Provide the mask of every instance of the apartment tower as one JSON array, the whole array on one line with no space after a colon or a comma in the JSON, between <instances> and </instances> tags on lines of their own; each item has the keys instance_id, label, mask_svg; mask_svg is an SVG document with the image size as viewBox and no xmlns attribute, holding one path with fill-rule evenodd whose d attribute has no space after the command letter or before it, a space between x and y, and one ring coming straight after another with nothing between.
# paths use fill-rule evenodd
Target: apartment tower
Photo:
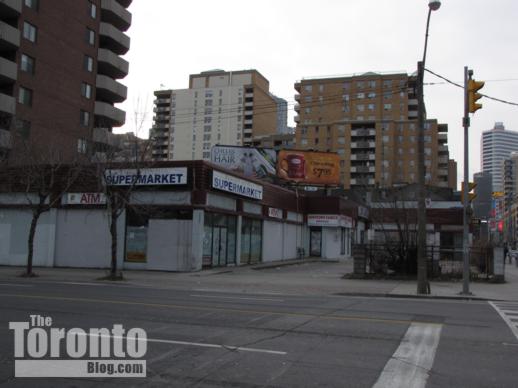
<instances>
[{"instance_id":1,"label":"apartment tower","mask_svg":"<svg viewBox=\"0 0 518 388\"><path fill-rule=\"evenodd\" d=\"M282 122L278 116L278 100L269 91L269 81L256 70L233 71L214 70L190 75L189 89L161 90L155 91L154 124L150 132L153 142L152 156L154 160L181 160L210 159L210 150L213 145L251 145L254 137L267 135L276 133L278 122Z\"/></svg>"},{"instance_id":2,"label":"apartment tower","mask_svg":"<svg viewBox=\"0 0 518 388\"><path fill-rule=\"evenodd\" d=\"M22 159L28 145L33 152L45 153L68 160L73 160L82 155L87 156L94 152L103 152L112 142L112 128L122 126L125 121L125 112L114 106L126 99L127 89L118 80L124 78L128 73L129 62L120 57L129 51L130 39L124 32L131 26L131 15L127 9L132 0L80 0L68 1L2 0L0 4L0 155L11 160Z\"/></svg>"},{"instance_id":3,"label":"apartment tower","mask_svg":"<svg viewBox=\"0 0 518 388\"><path fill-rule=\"evenodd\" d=\"M295 84L296 94L296 148L333 152L337 152L341 159L341 181L345 189L357 187L374 186L382 187L417 182L417 98L415 94L415 86L416 78L403 73L385 74L375 73L360 74L333 78L317 78L305 79ZM447 125L438 123L436 119L427 119L425 123L425 150L426 184L444 187L456 188L456 162L450 161L447 140Z\"/></svg>"},{"instance_id":4,"label":"apartment tower","mask_svg":"<svg viewBox=\"0 0 518 388\"><path fill-rule=\"evenodd\" d=\"M493 190L500 192L504 190L504 178L503 174L504 168L504 160L510 157L511 153L518 151L518 132L506 130L502 122L496 122L493 129L489 130L483 132L481 140L481 157L482 171L491 173L493 182Z\"/></svg>"}]
</instances>

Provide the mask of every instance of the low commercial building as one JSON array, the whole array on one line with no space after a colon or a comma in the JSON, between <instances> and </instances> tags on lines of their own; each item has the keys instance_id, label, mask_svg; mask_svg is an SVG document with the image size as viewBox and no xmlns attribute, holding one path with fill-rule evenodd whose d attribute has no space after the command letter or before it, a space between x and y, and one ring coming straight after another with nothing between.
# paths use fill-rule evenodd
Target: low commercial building
<instances>
[{"instance_id":1,"label":"low commercial building","mask_svg":"<svg viewBox=\"0 0 518 388\"><path fill-rule=\"evenodd\" d=\"M346 204L343 198L326 196L310 197L297 190L284 188L220 168L203 161L148 163L137 170L128 165L112 166L104 172L105 180L112 188L117 188L125 199L126 205L117 221L118 268L176 271L195 271L210 267L242 265L299 258L301 254L336 260L347 259L350 255L352 241L356 238L357 210ZM102 190L101 179L90 171L64 190L53 190L61 196L40 219L36 228L34 266L109 268L111 247L110 220L107 204L110 198ZM0 188L0 265L24 265L27 257L27 239L32 216L32 204L37 201L37 193L24 193L6 178Z\"/></svg>"}]
</instances>

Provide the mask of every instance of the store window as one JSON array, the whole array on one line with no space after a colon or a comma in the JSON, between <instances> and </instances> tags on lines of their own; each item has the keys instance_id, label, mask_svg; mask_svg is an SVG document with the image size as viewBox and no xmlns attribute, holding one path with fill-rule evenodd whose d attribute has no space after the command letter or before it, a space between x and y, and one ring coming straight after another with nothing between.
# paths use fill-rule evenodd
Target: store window
<instances>
[{"instance_id":1,"label":"store window","mask_svg":"<svg viewBox=\"0 0 518 388\"><path fill-rule=\"evenodd\" d=\"M147 238L148 234L149 218L130 209L128 209L127 214L126 237L126 244L125 261L130 262L143 263L147 262Z\"/></svg>"},{"instance_id":2,"label":"store window","mask_svg":"<svg viewBox=\"0 0 518 388\"><path fill-rule=\"evenodd\" d=\"M205 267L216 266L225 266L229 264L235 264L236 260L236 217L217 213L205 213L203 251L203 264Z\"/></svg>"},{"instance_id":3,"label":"store window","mask_svg":"<svg viewBox=\"0 0 518 388\"><path fill-rule=\"evenodd\" d=\"M261 261L262 245L262 221L256 219L244 218L242 219L241 236L241 256L240 260L241 264L254 264Z\"/></svg>"}]
</instances>

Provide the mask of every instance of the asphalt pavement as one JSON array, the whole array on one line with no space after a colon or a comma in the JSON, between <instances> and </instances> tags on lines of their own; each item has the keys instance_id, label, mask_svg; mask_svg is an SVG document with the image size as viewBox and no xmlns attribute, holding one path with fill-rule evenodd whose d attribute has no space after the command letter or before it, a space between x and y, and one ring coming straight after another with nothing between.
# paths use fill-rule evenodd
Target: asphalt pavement
<instances>
[{"instance_id":1,"label":"asphalt pavement","mask_svg":"<svg viewBox=\"0 0 518 388\"><path fill-rule=\"evenodd\" d=\"M322 291L335 291L334 277L327 273L332 267L310 265L265 270L242 275L255 283L247 289L236 288L235 272L174 276L156 275L154 285L140 280L140 275L128 274L129 281L113 283L95 281L96 271L85 271L82 278L76 270L62 270L67 278L46 276L51 270L41 271L38 279L13 278L11 270L0 269L0 386L31 387L163 386L168 387L368 387L413 387L517 387L518 334L512 329L517 320L518 303L510 301L400 298L369 296L346 296ZM147 332L146 378L14 378L14 331L9 329L9 322L26 322L30 315L50 316L56 328L99 328L122 324L126 328L142 328ZM297 291L298 283L294 280L305 276L310 289L321 292L294 294L285 291ZM283 273L288 286L283 291L276 281L277 273ZM218 277L217 283L199 281ZM320 283L330 283L329 288L323 287Z\"/></svg>"}]
</instances>

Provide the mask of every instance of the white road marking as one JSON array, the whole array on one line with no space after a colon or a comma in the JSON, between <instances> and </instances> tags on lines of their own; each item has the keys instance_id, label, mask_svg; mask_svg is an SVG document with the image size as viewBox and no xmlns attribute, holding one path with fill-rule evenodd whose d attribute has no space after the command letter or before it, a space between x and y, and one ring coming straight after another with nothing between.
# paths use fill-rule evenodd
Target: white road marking
<instances>
[{"instance_id":1,"label":"white road marking","mask_svg":"<svg viewBox=\"0 0 518 388\"><path fill-rule=\"evenodd\" d=\"M245 297L222 296L216 295L206 295L192 294L188 296L194 297L207 298L225 299L244 300L268 301L280 302L284 302L284 300L280 299L259 298Z\"/></svg>"},{"instance_id":2,"label":"white road marking","mask_svg":"<svg viewBox=\"0 0 518 388\"><path fill-rule=\"evenodd\" d=\"M441 333L442 325L438 324L430 324L412 323L408 329L398 348L386 365L373 388L424 388L433 364Z\"/></svg>"},{"instance_id":3,"label":"white road marking","mask_svg":"<svg viewBox=\"0 0 518 388\"><path fill-rule=\"evenodd\" d=\"M514 310L509 313L507 309L510 307L518 307L518 302L514 303L504 302L506 303L498 302L493 302L489 301L488 303L492 306L506 323L509 327L516 338L518 339L518 322L512 322L516 320L514 316L516 313Z\"/></svg>"},{"instance_id":4,"label":"white road marking","mask_svg":"<svg viewBox=\"0 0 518 388\"><path fill-rule=\"evenodd\" d=\"M77 285L90 286L102 286L100 287L107 286L113 286L113 284L94 283L84 282L59 282L59 284Z\"/></svg>"},{"instance_id":5,"label":"white road marking","mask_svg":"<svg viewBox=\"0 0 518 388\"><path fill-rule=\"evenodd\" d=\"M160 339L144 338L139 338L135 338L139 341L143 341L168 344L188 346L192 346L210 348L222 349L234 351L252 352L259 353L263 353L277 355L286 355L288 352L265 349L254 348L234 346L230 345L218 344L205 343L182 341ZM114 336L98 334L94 334L86 332L84 333L76 333L79 335L99 337L107 338L128 339L124 336Z\"/></svg>"},{"instance_id":6,"label":"white road marking","mask_svg":"<svg viewBox=\"0 0 518 388\"><path fill-rule=\"evenodd\" d=\"M0 286L4 286L21 287L34 287L34 285L18 284L4 283L0 283Z\"/></svg>"}]
</instances>

